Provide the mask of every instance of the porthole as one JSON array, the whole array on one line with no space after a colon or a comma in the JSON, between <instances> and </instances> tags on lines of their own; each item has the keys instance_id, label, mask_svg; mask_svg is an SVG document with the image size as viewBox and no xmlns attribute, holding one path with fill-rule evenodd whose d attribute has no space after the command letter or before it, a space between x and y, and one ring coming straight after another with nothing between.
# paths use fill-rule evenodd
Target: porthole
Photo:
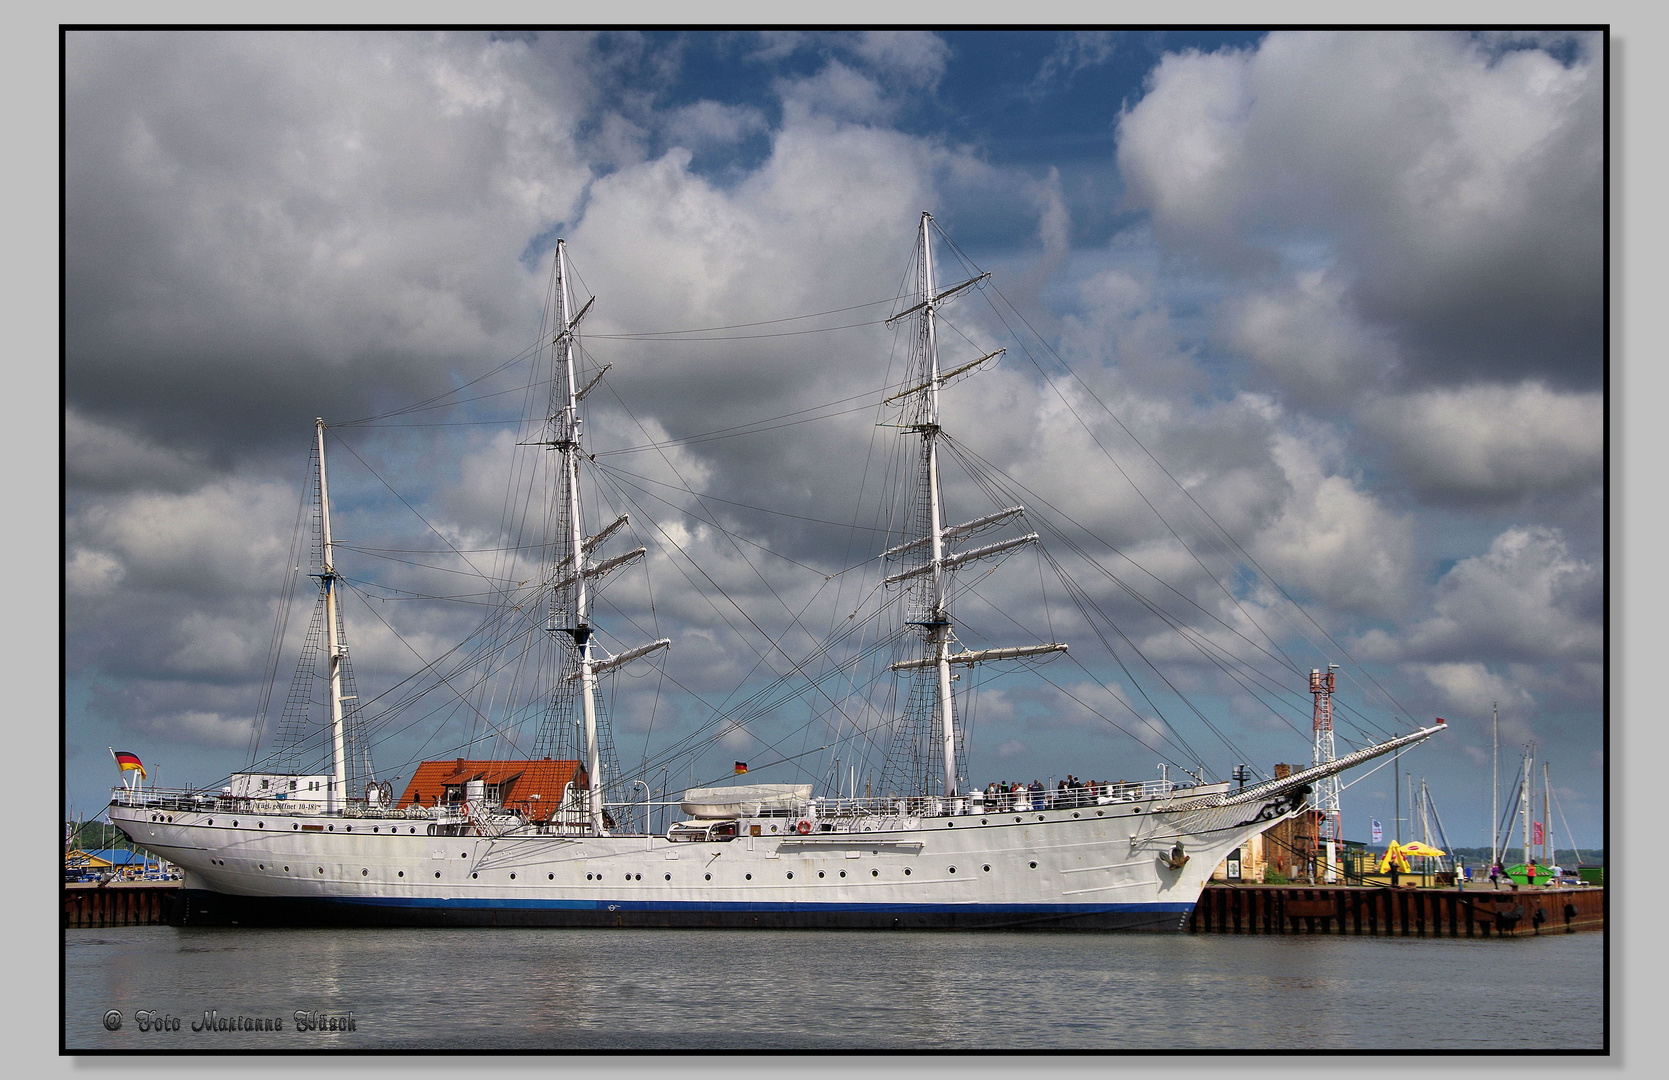
<instances>
[{"instance_id":1,"label":"porthole","mask_svg":"<svg viewBox=\"0 0 1669 1080\"><path fill-rule=\"evenodd\" d=\"M642 876L641 873L635 874L635 880L641 881Z\"/></svg>"},{"instance_id":2,"label":"porthole","mask_svg":"<svg viewBox=\"0 0 1669 1080\"><path fill-rule=\"evenodd\" d=\"M214 819L208 819L207 823L210 827L214 825ZM155 820L154 815L152 820Z\"/></svg>"},{"instance_id":3,"label":"porthole","mask_svg":"<svg viewBox=\"0 0 1669 1080\"><path fill-rule=\"evenodd\" d=\"M791 880L793 877L793 872L789 871L791 872L787 872L786 877Z\"/></svg>"},{"instance_id":4,"label":"porthole","mask_svg":"<svg viewBox=\"0 0 1669 1080\"><path fill-rule=\"evenodd\" d=\"M845 878L847 873L843 870L839 872L839 878Z\"/></svg>"},{"instance_id":5,"label":"porthole","mask_svg":"<svg viewBox=\"0 0 1669 1080\"><path fill-rule=\"evenodd\" d=\"M437 880L441 877L441 872L437 871L434 875Z\"/></svg>"},{"instance_id":6,"label":"porthole","mask_svg":"<svg viewBox=\"0 0 1669 1080\"><path fill-rule=\"evenodd\" d=\"M1142 811L1140 807L1133 807L1131 812L1134 814L1138 814Z\"/></svg>"},{"instance_id":7,"label":"porthole","mask_svg":"<svg viewBox=\"0 0 1669 1080\"><path fill-rule=\"evenodd\" d=\"M1104 811L1098 810L1095 816L1100 817L1104 815Z\"/></svg>"},{"instance_id":8,"label":"porthole","mask_svg":"<svg viewBox=\"0 0 1669 1080\"><path fill-rule=\"evenodd\" d=\"M466 853L460 853L460 858L468 859L468 854Z\"/></svg>"},{"instance_id":9,"label":"porthole","mask_svg":"<svg viewBox=\"0 0 1669 1080\"><path fill-rule=\"evenodd\" d=\"M554 873L547 874L548 880L554 880ZM589 880L589 874L588 877Z\"/></svg>"},{"instance_id":10,"label":"porthole","mask_svg":"<svg viewBox=\"0 0 1669 1080\"><path fill-rule=\"evenodd\" d=\"M878 877L879 873L878 869L872 869L872 877Z\"/></svg>"},{"instance_id":11,"label":"porthole","mask_svg":"<svg viewBox=\"0 0 1669 1080\"><path fill-rule=\"evenodd\" d=\"M362 868L362 876L368 876L368 868Z\"/></svg>"},{"instance_id":12,"label":"porthole","mask_svg":"<svg viewBox=\"0 0 1669 1080\"><path fill-rule=\"evenodd\" d=\"M818 871L818 876L820 879L826 876L825 872L821 870Z\"/></svg>"},{"instance_id":13,"label":"porthole","mask_svg":"<svg viewBox=\"0 0 1669 1080\"><path fill-rule=\"evenodd\" d=\"M586 876L587 881L592 880L593 880L593 876L590 872Z\"/></svg>"},{"instance_id":14,"label":"porthole","mask_svg":"<svg viewBox=\"0 0 1669 1080\"><path fill-rule=\"evenodd\" d=\"M671 875L669 873L664 875L664 879L667 881L671 881Z\"/></svg>"},{"instance_id":15,"label":"porthole","mask_svg":"<svg viewBox=\"0 0 1669 1080\"><path fill-rule=\"evenodd\" d=\"M232 827L237 828L239 824L238 820L234 820L233 825Z\"/></svg>"},{"instance_id":16,"label":"porthole","mask_svg":"<svg viewBox=\"0 0 1669 1080\"><path fill-rule=\"evenodd\" d=\"M413 826L414 827L410 827L410 832L411 834L415 834L415 827Z\"/></svg>"},{"instance_id":17,"label":"porthole","mask_svg":"<svg viewBox=\"0 0 1669 1080\"><path fill-rule=\"evenodd\" d=\"M1022 822L1022 817L1016 816L1014 820L1018 823Z\"/></svg>"},{"instance_id":18,"label":"porthole","mask_svg":"<svg viewBox=\"0 0 1669 1080\"><path fill-rule=\"evenodd\" d=\"M316 872L322 875L324 872L322 867L318 867Z\"/></svg>"},{"instance_id":19,"label":"porthole","mask_svg":"<svg viewBox=\"0 0 1669 1080\"><path fill-rule=\"evenodd\" d=\"M771 829L771 833L778 833L778 826L772 824Z\"/></svg>"},{"instance_id":20,"label":"porthole","mask_svg":"<svg viewBox=\"0 0 1669 1080\"><path fill-rule=\"evenodd\" d=\"M258 869L264 871L264 864L258 864Z\"/></svg>"},{"instance_id":21,"label":"porthole","mask_svg":"<svg viewBox=\"0 0 1669 1080\"><path fill-rule=\"evenodd\" d=\"M299 828L299 824L292 823L292 830L298 830Z\"/></svg>"},{"instance_id":22,"label":"porthole","mask_svg":"<svg viewBox=\"0 0 1669 1080\"><path fill-rule=\"evenodd\" d=\"M991 872L991 867L989 864L985 864L982 868L984 872Z\"/></svg>"},{"instance_id":23,"label":"porthole","mask_svg":"<svg viewBox=\"0 0 1669 1080\"><path fill-rule=\"evenodd\" d=\"M988 824L988 820L984 818L981 819L981 824L983 825Z\"/></svg>"},{"instance_id":24,"label":"porthole","mask_svg":"<svg viewBox=\"0 0 1669 1080\"><path fill-rule=\"evenodd\" d=\"M948 868L950 874L954 874L957 872L955 866L951 866Z\"/></svg>"},{"instance_id":25,"label":"porthole","mask_svg":"<svg viewBox=\"0 0 1669 1080\"><path fill-rule=\"evenodd\" d=\"M713 876L708 872L705 876L705 880L710 881Z\"/></svg>"},{"instance_id":26,"label":"porthole","mask_svg":"<svg viewBox=\"0 0 1669 1080\"><path fill-rule=\"evenodd\" d=\"M947 822L947 828L954 828L954 821L949 821L951 822Z\"/></svg>"},{"instance_id":27,"label":"porthole","mask_svg":"<svg viewBox=\"0 0 1669 1080\"><path fill-rule=\"evenodd\" d=\"M751 881L753 876L749 873L745 875L745 880Z\"/></svg>"},{"instance_id":28,"label":"porthole","mask_svg":"<svg viewBox=\"0 0 1669 1080\"><path fill-rule=\"evenodd\" d=\"M400 870L397 874L398 878L403 878L404 876L404 872Z\"/></svg>"},{"instance_id":29,"label":"porthole","mask_svg":"<svg viewBox=\"0 0 1669 1080\"><path fill-rule=\"evenodd\" d=\"M904 870L904 874L907 876L911 875L912 872L910 868L906 867Z\"/></svg>"},{"instance_id":30,"label":"porthole","mask_svg":"<svg viewBox=\"0 0 1669 1080\"><path fill-rule=\"evenodd\" d=\"M283 869L286 873L290 873L290 867L286 865Z\"/></svg>"},{"instance_id":31,"label":"porthole","mask_svg":"<svg viewBox=\"0 0 1669 1080\"><path fill-rule=\"evenodd\" d=\"M351 832L352 830L352 826L346 826L344 831L352 833Z\"/></svg>"},{"instance_id":32,"label":"porthole","mask_svg":"<svg viewBox=\"0 0 1669 1080\"><path fill-rule=\"evenodd\" d=\"M509 876L510 876L510 880L514 880L516 879L516 875L513 871Z\"/></svg>"},{"instance_id":33,"label":"porthole","mask_svg":"<svg viewBox=\"0 0 1669 1080\"><path fill-rule=\"evenodd\" d=\"M1046 820L1045 816L1041 814L1038 815L1038 821L1042 821Z\"/></svg>"},{"instance_id":34,"label":"porthole","mask_svg":"<svg viewBox=\"0 0 1669 1080\"><path fill-rule=\"evenodd\" d=\"M373 827L373 832L374 834L379 832L379 827Z\"/></svg>"},{"instance_id":35,"label":"porthole","mask_svg":"<svg viewBox=\"0 0 1669 1080\"><path fill-rule=\"evenodd\" d=\"M471 876L473 880L474 879L478 879L479 875L480 874L472 872Z\"/></svg>"},{"instance_id":36,"label":"porthole","mask_svg":"<svg viewBox=\"0 0 1669 1080\"><path fill-rule=\"evenodd\" d=\"M258 829L264 829L264 821L258 821L257 825Z\"/></svg>"},{"instance_id":37,"label":"porthole","mask_svg":"<svg viewBox=\"0 0 1669 1080\"><path fill-rule=\"evenodd\" d=\"M1034 861L1029 863L1030 868L1036 869L1038 864Z\"/></svg>"},{"instance_id":38,"label":"porthole","mask_svg":"<svg viewBox=\"0 0 1669 1080\"><path fill-rule=\"evenodd\" d=\"M1074 818L1078 818L1081 816L1079 812L1074 812L1073 815Z\"/></svg>"},{"instance_id":39,"label":"porthole","mask_svg":"<svg viewBox=\"0 0 1669 1080\"><path fill-rule=\"evenodd\" d=\"M334 828L333 824L328 827L328 831L333 832ZM238 823L234 821L234 828Z\"/></svg>"}]
</instances>

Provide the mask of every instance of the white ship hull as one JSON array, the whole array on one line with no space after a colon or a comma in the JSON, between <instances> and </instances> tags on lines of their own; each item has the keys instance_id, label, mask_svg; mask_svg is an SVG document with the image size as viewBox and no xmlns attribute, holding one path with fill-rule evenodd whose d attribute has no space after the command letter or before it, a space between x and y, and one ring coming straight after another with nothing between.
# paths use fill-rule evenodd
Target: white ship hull
<instances>
[{"instance_id":1,"label":"white ship hull","mask_svg":"<svg viewBox=\"0 0 1669 1080\"><path fill-rule=\"evenodd\" d=\"M176 922L508 926L1181 929L1209 876L1231 850L1301 806L1299 794L1291 790L1254 803L1184 809L1162 799L1056 809L895 819L875 831L749 836L723 842L670 840L665 836L428 835L429 824L400 817L265 816L116 804L110 818L140 846L184 868L186 897ZM1194 789L1195 796L1224 791L1219 787Z\"/></svg>"}]
</instances>

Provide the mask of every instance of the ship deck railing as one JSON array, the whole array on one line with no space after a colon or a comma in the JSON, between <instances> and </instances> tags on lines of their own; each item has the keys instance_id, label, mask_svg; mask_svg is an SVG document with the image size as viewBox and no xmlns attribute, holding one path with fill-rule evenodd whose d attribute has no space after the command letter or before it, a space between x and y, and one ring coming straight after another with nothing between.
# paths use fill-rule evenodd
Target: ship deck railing
<instances>
[{"instance_id":1,"label":"ship deck railing","mask_svg":"<svg viewBox=\"0 0 1669 1080\"><path fill-rule=\"evenodd\" d=\"M112 805L131 808L178 812L203 812L256 814L273 817L298 816L326 816L325 803L322 799L278 799L237 796L196 789L147 788L137 792L119 786L112 790ZM349 800L336 816L352 818L375 818L447 822L467 820L459 806L426 807L415 805L404 808L371 804L364 800Z\"/></svg>"},{"instance_id":2,"label":"ship deck railing","mask_svg":"<svg viewBox=\"0 0 1669 1080\"><path fill-rule=\"evenodd\" d=\"M757 816L847 825L867 820L979 815L1067 809L1172 798L1187 790L1168 780L1087 784L1078 788L994 793L979 791L953 797L925 796L816 797L800 808L765 808ZM114 806L162 811L255 814L272 817L327 816L324 800L276 799L238 796L192 788L150 788L137 791L118 786L111 791ZM490 825L496 830L513 829L527 822L522 815L494 804L480 808L473 821L464 804L400 807L373 804L362 800L349 800L333 817L423 822L449 826ZM678 812L680 799L609 803L609 808L632 815L638 812ZM567 808L539 832L586 830L583 813Z\"/></svg>"}]
</instances>

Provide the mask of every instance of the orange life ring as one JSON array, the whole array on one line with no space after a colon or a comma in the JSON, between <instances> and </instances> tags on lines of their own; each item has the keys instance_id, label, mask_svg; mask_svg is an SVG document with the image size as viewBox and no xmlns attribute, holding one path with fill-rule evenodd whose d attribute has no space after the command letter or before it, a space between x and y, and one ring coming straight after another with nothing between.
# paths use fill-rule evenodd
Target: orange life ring
<instances>
[{"instance_id":1,"label":"orange life ring","mask_svg":"<svg viewBox=\"0 0 1669 1080\"><path fill-rule=\"evenodd\" d=\"M811 823L807 820L801 820L797 826L797 830L800 835L807 835L811 830Z\"/></svg>"}]
</instances>

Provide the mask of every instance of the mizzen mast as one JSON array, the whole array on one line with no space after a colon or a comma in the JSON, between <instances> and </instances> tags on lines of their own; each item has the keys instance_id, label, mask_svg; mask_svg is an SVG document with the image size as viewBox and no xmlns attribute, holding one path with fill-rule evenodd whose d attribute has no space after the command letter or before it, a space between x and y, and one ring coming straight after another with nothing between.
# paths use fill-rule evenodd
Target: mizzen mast
<instances>
[{"instance_id":1,"label":"mizzen mast","mask_svg":"<svg viewBox=\"0 0 1669 1080\"><path fill-rule=\"evenodd\" d=\"M346 805L347 791L342 684L342 668L346 650L340 639L337 606L336 573L334 569L329 499L325 465L324 440L325 425L322 418L316 418L322 557L320 579L324 597L327 640L328 674L332 756L332 778L326 793L326 813L340 813Z\"/></svg>"}]
</instances>

